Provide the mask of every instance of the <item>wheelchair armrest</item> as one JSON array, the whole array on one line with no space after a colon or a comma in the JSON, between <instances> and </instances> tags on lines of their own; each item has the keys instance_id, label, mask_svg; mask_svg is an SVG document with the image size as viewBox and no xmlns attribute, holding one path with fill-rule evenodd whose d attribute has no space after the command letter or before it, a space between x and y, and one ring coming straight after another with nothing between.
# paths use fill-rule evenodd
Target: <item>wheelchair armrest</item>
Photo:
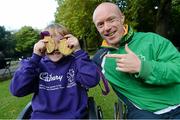
<instances>
[{"instance_id":1,"label":"wheelchair armrest","mask_svg":"<svg viewBox=\"0 0 180 120\"><path fill-rule=\"evenodd\" d=\"M32 109L31 102L29 102L22 111L19 115L17 119L21 120L22 119L29 119L31 115L32 111Z\"/></svg>"}]
</instances>

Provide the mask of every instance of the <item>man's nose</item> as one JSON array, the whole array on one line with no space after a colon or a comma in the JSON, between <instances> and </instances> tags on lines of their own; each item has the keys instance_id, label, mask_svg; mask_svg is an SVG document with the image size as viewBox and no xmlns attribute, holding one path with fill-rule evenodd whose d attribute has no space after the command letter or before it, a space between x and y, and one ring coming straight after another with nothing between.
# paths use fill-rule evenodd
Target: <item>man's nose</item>
<instances>
[{"instance_id":1,"label":"man's nose","mask_svg":"<svg viewBox=\"0 0 180 120\"><path fill-rule=\"evenodd\" d=\"M109 31L111 28L111 27L110 23L106 22L104 24L104 29L105 31Z\"/></svg>"}]
</instances>

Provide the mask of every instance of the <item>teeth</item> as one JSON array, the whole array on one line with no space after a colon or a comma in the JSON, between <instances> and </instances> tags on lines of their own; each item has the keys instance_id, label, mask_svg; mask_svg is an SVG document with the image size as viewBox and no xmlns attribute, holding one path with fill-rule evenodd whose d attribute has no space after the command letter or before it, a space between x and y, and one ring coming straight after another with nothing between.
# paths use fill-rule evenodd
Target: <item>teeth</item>
<instances>
[{"instance_id":1,"label":"teeth","mask_svg":"<svg viewBox=\"0 0 180 120\"><path fill-rule=\"evenodd\" d=\"M114 34L112 33L108 34L111 36Z\"/></svg>"}]
</instances>

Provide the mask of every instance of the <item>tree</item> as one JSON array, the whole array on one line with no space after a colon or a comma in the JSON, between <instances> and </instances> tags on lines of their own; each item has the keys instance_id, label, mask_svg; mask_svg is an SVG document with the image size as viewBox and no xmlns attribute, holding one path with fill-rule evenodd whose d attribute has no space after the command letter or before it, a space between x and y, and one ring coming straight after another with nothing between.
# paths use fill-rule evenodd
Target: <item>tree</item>
<instances>
[{"instance_id":1,"label":"tree","mask_svg":"<svg viewBox=\"0 0 180 120\"><path fill-rule=\"evenodd\" d=\"M180 33L179 35L180 31L180 28L179 30L180 26L180 1L178 0L173 0L172 3L172 12L171 10L172 18L171 16L172 21L170 23L170 37L172 41L173 39L173 43L178 47L179 47L179 51L180 49L180 42L179 37L180 39Z\"/></svg>"},{"instance_id":2,"label":"tree","mask_svg":"<svg viewBox=\"0 0 180 120\"><path fill-rule=\"evenodd\" d=\"M127 6L124 10L124 13L126 17L127 22L133 26L136 30L141 31L149 32L150 30L151 32L155 31L156 24L155 24L156 19L157 9L153 8L158 5L157 0L126 0L127 4Z\"/></svg>"},{"instance_id":3,"label":"tree","mask_svg":"<svg viewBox=\"0 0 180 120\"><path fill-rule=\"evenodd\" d=\"M101 38L98 33L93 23L92 18L93 11L98 3L99 3L103 0L89 0L88 2L85 0L57 0L59 5L59 6L56 12L55 19L56 22L59 23L63 24L65 26L70 29L70 30L75 36L79 38L80 42L84 43L83 44L83 47L87 50L91 48L97 48L99 45L101 41Z\"/></svg>"},{"instance_id":4,"label":"tree","mask_svg":"<svg viewBox=\"0 0 180 120\"><path fill-rule=\"evenodd\" d=\"M16 51L20 54L18 55L24 56L25 56L25 57L30 55L32 54L34 45L37 41L38 39L39 41L39 36L40 38L38 30L34 30L32 27L28 26L23 26L25 27L22 27L19 31L15 33L16 45L15 50L16 48Z\"/></svg>"},{"instance_id":5,"label":"tree","mask_svg":"<svg viewBox=\"0 0 180 120\"><path fill-rule=\"evenodd\" d=\"M4 57L12 57L14 53L15 49L14 50L15 46L15 43L14 38L10 31L5 30L4 26L0 26L0 51L4 53L3 54L6 56Z\"/></svg>"},{"instance_id":6,"label":"tree","mask_svg":"<svg viewBox=\"0 0 180 120\"><path fill-rule=\"evenodd\" d=\"M138 31L151 32L155 32L169 39L174 43L176 43L176 45L180 44L177 39L178 38L180 37L178 33L180 25L180 16L180 4L179 0L87 0L89 1L81 0L57 0L59 5L59 6L56 12L55 19L56 22L61 23L67 27L72 31L74 35L80 39L80 41L84 40L86 50L90 48L96 48L100 46L102 40L95 27L92 21L92 15L95 8L99 3L107 1L113 2L117 4L124 13L126 17L126 23L130 24L134 29Z\"/></svg>"},{"instance_id":7,"label":"tree","mask_svg":"<svg viewBox=\"0 0 180 120\"><path fill-rule=\"evenodd\" d=\"M123 8L126 17L126 21L134 27L137 31L154 32L163 36L171 40L176 46L180 46L180 42L176 39L180 37L178 34L179 34L180 20L180 4L179 0L117 0L118 2L122 1L126 1L126 5L127 4L124 9Z\"/></svg>"},{"instance_id":8,"label":"tree","mask_svg":"<svg viewBox=\"0 0 180 120\"><path fill-rule=\"evenodd\" d=\"M168 38L170 35L169 36L170 26L170 21L173 20L168 18L171 18L171 6L172 8L171 4L172 0L160 0L160 5L159 3L158 10L156 16L156 31L155 29L156 33L157 33L163 36Z\"/></svg>"}]
</instances>

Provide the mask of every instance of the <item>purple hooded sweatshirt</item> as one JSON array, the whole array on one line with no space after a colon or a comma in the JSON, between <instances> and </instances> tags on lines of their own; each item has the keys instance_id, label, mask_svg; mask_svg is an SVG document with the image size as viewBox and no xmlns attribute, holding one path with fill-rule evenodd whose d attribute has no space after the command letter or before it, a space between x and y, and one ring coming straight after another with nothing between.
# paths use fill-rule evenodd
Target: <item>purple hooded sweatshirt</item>
<instances>
[{"instance_id":1,"label":"purple hooded sweatshirt","mask_svg":"<svg viewBox=\"0 0 180 120\"><path fill-rule=\"evenodd\" d=\"M56 63L53 62L46 57L42 57L35 54L33 54L31 58L22 60L20 66L16 71L10 85L10 89L11 93L15 96L21 97L29 94L34 93L32 100L32 104L33 112L30 119L66 119L83 118L87 112L87 103L88 99L87 90L88 88L96 86L99 82L100 77L97 71L96 65L90 60L88 54L82 50L78 50L73 56L66 56Z\"/></svg>"}]
</instances>

